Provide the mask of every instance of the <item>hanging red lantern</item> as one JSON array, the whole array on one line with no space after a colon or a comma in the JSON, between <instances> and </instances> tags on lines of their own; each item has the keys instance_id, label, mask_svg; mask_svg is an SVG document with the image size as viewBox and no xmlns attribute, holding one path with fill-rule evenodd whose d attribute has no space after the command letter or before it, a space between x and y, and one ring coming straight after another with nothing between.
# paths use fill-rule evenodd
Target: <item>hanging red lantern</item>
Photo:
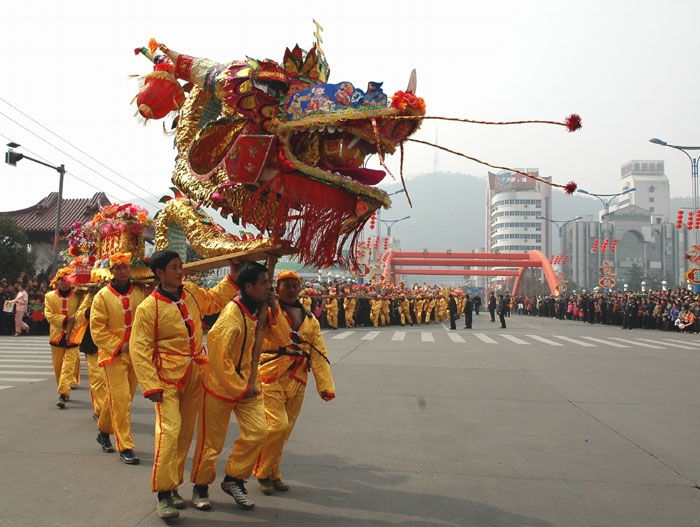
<instances>
[{"instance_id":1,"label":"hanging red lantern","mask_svg":"<svg viewBox=\"0 0 700 527\"><path fill-rule=\"evenodd\" d=\"M615 238L612 242L610 250L613 254L615 252L616 244L617 246L618 240L616 239Z\"/></svg>"},{"instance_id":2,"label":"hanging red lantern","mask_svg":"<svg viewBox=\"0 0 700 527\"><path fill-rule=\"evenodd\" d=\"M599 240L600 239L595 239L593 246L591 250L592 253L596 253L598 248Z\"/></svg>"},{"instance_id":3,"label":"hanging red lantern","mask_svg":"<svg viewBox=\"0 0 700 527\"><path fill-rule=\"evenodd\" d=\"M138 107L138 113L145 119L161 119L173 111L179 110L182 106L185 100L185 94L182 87L172 74L167 71L155 71L145 77L143 86L136 98L136 102Z\"/></svg>"},{"instance_id":4,"label":"hanging red lantern","mask_svg":"<svg viewBox=\"0 0 700 527\"><path fill-rule=\"evenodd\" d=\"M563 259L563 265L565 265L567 263L568 259L568 255L565 255ZM611 247L611 251L613 250Z\"/></svg>"}]
</instances>

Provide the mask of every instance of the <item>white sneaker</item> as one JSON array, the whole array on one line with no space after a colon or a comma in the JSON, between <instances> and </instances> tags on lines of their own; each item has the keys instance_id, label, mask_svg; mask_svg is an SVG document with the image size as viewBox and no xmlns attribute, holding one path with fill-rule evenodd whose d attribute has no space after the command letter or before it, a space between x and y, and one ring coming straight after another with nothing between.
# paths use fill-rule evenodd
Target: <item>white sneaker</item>
<instances>
[{"instance_id":1,"label":"white sneaker","mask_svg":"<svg viewBox=\"0 0 700 527\"><path fill-rule=\"evenodd\" d=\"M245 487L245 480L235 479L231 481L222 481L221 486L222 490L233 497L236 503L241 507L245 509L251 509L255 507L255 503L249 495Z\"/></svg>"},{"instance_id":2,"label":"white sneaker","mask_svg":"<svg viewBox=\"0 0 700 527\"><path fill-rule=\"evenodd\" d=\"M208 493L208 489L198 490L196 486L194 486L192 494L192 502L194 506L197 510L211 510L211 504Z\"/></svg>"}]
</instances>

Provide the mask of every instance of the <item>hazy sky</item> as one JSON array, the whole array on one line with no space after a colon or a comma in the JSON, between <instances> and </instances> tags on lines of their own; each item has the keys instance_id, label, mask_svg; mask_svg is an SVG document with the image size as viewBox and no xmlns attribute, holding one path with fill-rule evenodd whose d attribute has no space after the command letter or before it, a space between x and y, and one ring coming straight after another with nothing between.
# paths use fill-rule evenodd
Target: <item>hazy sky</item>
<instances>
[{"instance_id":1,"label":"hazy sky","mask_svg":"<svg viewBox=\"0 0 700 527\"><path fill-rule=\"evenodd\" d=\"M563 184L572 179L590 192L618 192L621 164L633 159L665 159L672 196L690 195L690 161L680 152L648 143L653 136L681 145L700 145L698 98L700 75L694 56L700 46L700 2L695 0L477 1L323 2L160 2L28 1L3 5L0 53L4 66L0 75L0 141L11 139L54 164L65 164L69 172L108 193L112 200L167 192L173 161L172 139L163 135L160 121L142 127L133 116L136 108L129 103L138 90L137 81L127 75L149 73L149 63L132 52L153 37L180 52L225 62L249 57L281 60L286 46L309 48L314 39L312 17L323 25L323 47L331 68L330 82L350 81L363 90L369 81L383 81L386 94L405 88L412 68L418 69L418 94L426 100L428 115L490 120L562 119L574 111L583 117L583 129L571 135L562 127L541 126L501 127L427 121L415 137L432 142L438 133L439 144L499 165L538 168L541 174ZM0 164L0 211L28 207L58 187L57 173L24 160L15 168ZM408 176L432 171L435 154L429 146L407 145L405 171ZM484 176L488 168L441 151L440 169ZM68 175L63 193L67 197L90 197L96 190ZM103 167L39 126L44 126L97 160ZM23 127L65 151L58 152ZM398 176L398 155L388 163ZM127 189L106 181L80 162ZM138 184L143 190L124 180L120 175Z\"/></svg>"}]
</instances>

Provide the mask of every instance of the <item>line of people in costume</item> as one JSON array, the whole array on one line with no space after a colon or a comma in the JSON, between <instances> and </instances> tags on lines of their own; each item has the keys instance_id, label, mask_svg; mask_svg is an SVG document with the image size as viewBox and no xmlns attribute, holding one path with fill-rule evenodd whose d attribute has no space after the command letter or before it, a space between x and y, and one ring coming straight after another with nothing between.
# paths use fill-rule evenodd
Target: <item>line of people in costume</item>
<instances>
[{"instance_id":1,"label":"line of people in costume","mask_svg":"<svg viewBox=\"0 0 700 527\"><path fill-rule=\"evenodd\" d=\"M322 327L331 329L350 328L357 326L371 326L406 325L438 323L451 323L464 313L469 297L461 288L428 287L408 289L404 286L392 287L377 285L360 287L339 285L326 292L319 292L308 284L301 294L302 303L321 321ZM481 297L477 295L470 299L471 309L478 315L481 304Z\"/></svg>"},{"instance_id":2,"label":"line of people in costume","mask_svg":"<svg viewBox=\"0 0 700 527\"><path fill-rule=\"evenodd\" d=\"M246 480L254 475L263 494L289 490L279 469L283 450L301 410L309 370L313 373L319 395L327 402L336 396L328 356L317 319L298 301L302 281L296 273L284 271L277 276L277 296L273 291L267 267L255 262L231 266L229 274L210 290L183 281L182 261L176 252L166 250L153 253L149 265L159 283L154 289L131 279L130 253L113 254L109 260L112 279L101 288L75 289L66 278L73 269L64 267L54 278L55 290L47 296L47 319L51 325L51 342L59 394L58 408L66 408L75 376L78 349L85 351L90 381L90 391L98 430L97 441L104 452L115 452L110 438L113 434L121 461L127 464L138 464L131 428L131 405L139 384L144 397L154 402L155 418L154 462L150 482L151 491L157 494L157 514L163 518L175 518L186 504L178 489L184 481L185 463L196 429L197 433L190 480L193 484L191 503L198 510L210 510L209 486L216 478L216 461L223 448L232 412L236 417L240 434L228 459L221 487L241 508L252 509L255 504L246 487ZM209 333L205 349L202 316L221 312ZM256 338L263 340L260 356L254 353Z\"/></svg>"}]
</instances>

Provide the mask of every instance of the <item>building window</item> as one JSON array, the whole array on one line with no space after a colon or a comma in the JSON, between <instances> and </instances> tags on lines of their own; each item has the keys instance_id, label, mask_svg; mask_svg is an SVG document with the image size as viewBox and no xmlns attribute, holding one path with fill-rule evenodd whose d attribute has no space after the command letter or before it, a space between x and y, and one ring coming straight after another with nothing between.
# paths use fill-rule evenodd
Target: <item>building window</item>
<instances>
[{"instance_id":1,"label":"building window","mask_svg":"<svg viewBox=\"0 0 700 527\"><path fill-rule=\"evenodd\" d=\"M653 203L654 201L654 197L650 197L649 200L650 203Z\"/></svg>"},{"instance_id":2,"label":"building window","mask_svg":"<svg viewBox=\"0 0 700 527\"><path fill-rule=\"evenodd\" d=\"M653 185L649 187L649 193L653 193L655 192L655 188Z\"/></svg>"},{"instance_id":3,"label":"building window","mask_svg":"<svg viewBox=\"0 0 700 527\"><path fill-rule=\"evenodd\" d=\"M652 214L654 211L654 207L652 207L654 206L650 207L650 209L649 209Z\"/></svg>"}]
</instances>

